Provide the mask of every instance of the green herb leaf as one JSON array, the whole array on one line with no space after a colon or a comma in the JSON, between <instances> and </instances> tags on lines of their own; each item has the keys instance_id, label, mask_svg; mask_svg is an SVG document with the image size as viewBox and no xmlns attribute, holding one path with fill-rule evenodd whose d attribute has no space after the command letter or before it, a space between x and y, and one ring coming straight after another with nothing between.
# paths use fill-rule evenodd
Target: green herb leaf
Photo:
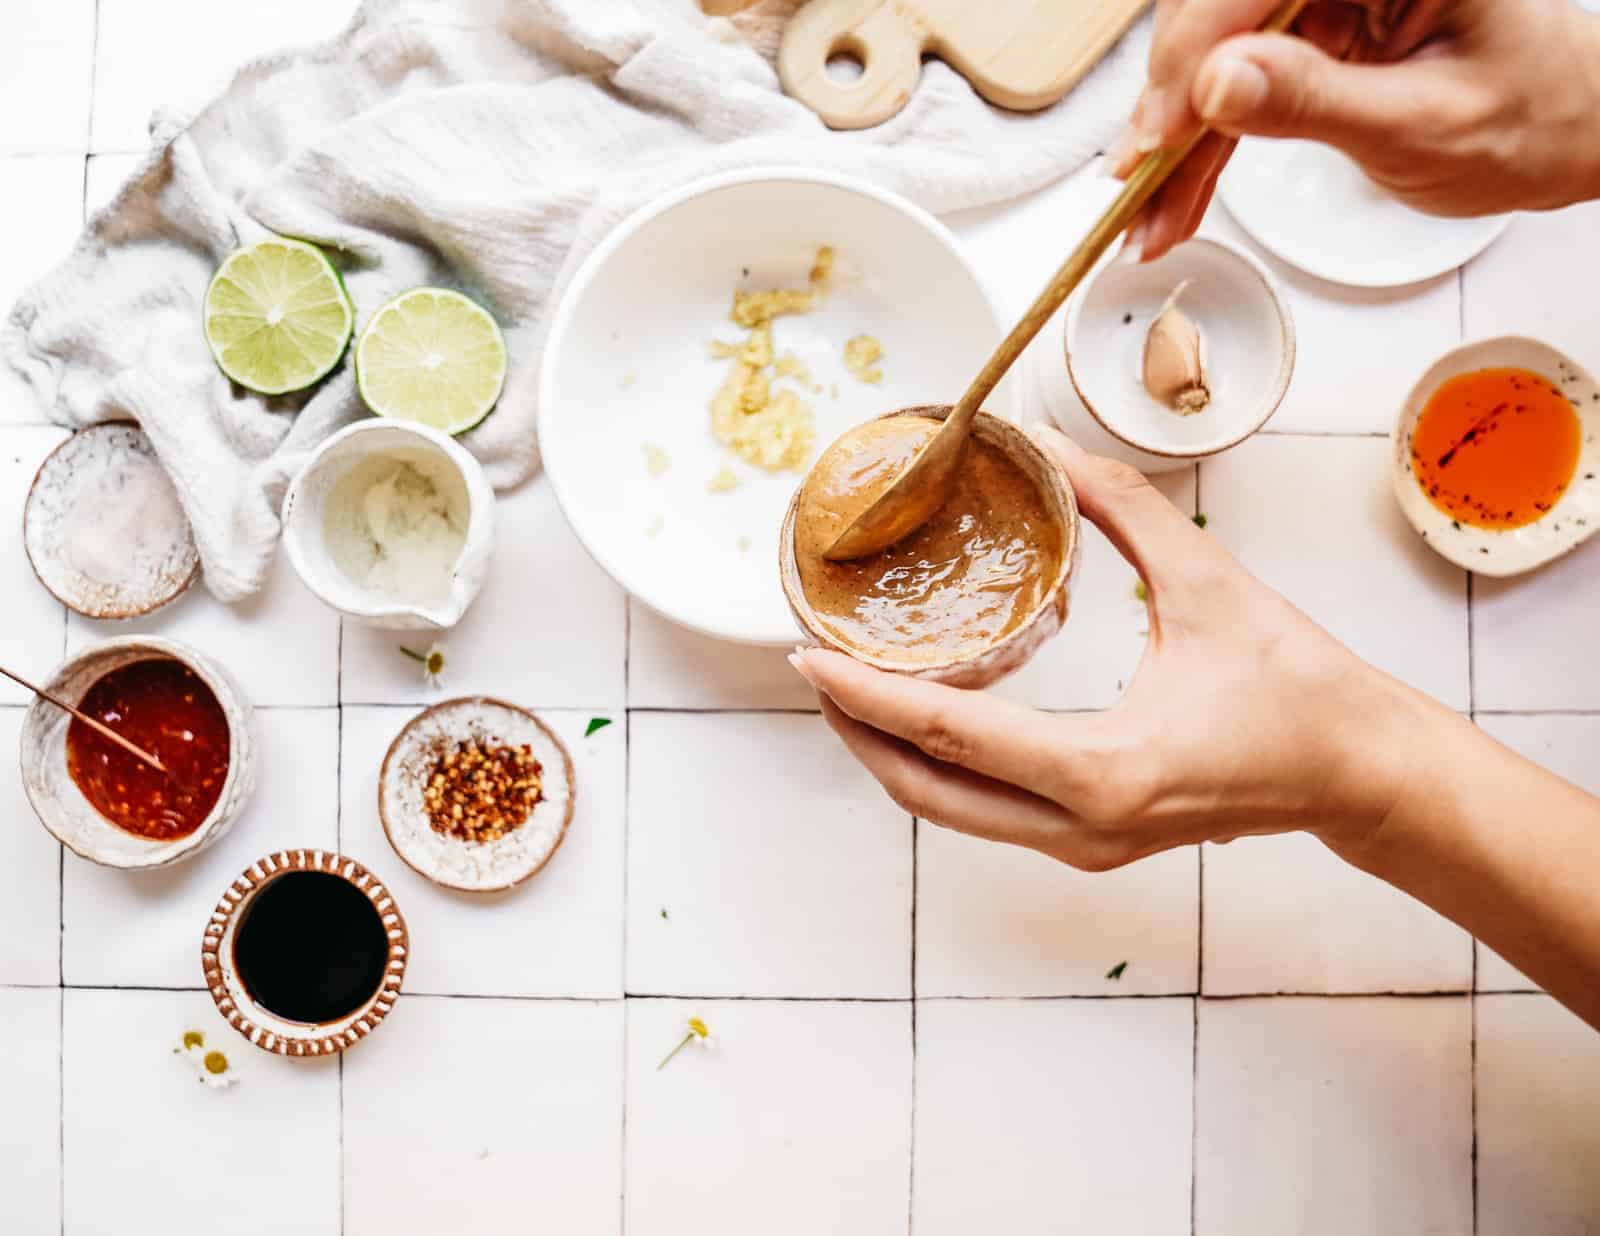
<instances>
[{"instance_id":1,"label":"green herb leaf","mask_svg":"<svg viewBox=\"0 0 1600 1236\"><path fill-rule=\"evenodd\" d=\"M669 915L666 908L661 908L660 913L660 917L664 920L669 919Z\"/></svg>"},{"instance_id":2,"label":"green herb leaf","mask_svg":"<svg viewBox=\"0 0 1600 1236\"><path fill-rule=\"evenodd\" d=\"M1208 521L1208 517L1203 513L1199 513L1192 517L1195 525L1203 529L1207 527Z\"/></svg>"},{"instance_id":3,"label":"green herb leaf","mask_svg":"<svg viewBox=\"0 0 1600 1236\"><path fill-rule=\"evenodd\" d=\"M1107 980L1120 980L1122 977L1129 963L1126 961L1121 961L1114 966L1107 972L1105 976Z\"/></svg>"},{"instance_id":4,"label":"green herb leaf","mask_svg":"<svg viewBox=\"0 0 1600 1236\"><path fill-rule=\"evenodd\" d=\"M610 718L596 717L590 720L586 729L585 734L586 738L593 735L598 731L614 723Z\"/></svg>"}]
</instances>

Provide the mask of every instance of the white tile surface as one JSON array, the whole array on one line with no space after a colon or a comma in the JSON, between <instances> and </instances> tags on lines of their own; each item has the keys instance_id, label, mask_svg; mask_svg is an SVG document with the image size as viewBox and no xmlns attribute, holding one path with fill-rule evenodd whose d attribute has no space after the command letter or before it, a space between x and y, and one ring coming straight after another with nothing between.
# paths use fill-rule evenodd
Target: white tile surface
<instances>
[{"instance_id":1,"label":"white tile surface","mask_svg":"<svg viewBox=\"0 0 1600 1236\"><path fill-rule=\"evenodd\" d=\"M1440 559L1415 535L1398 510L1389 485L1389 444L1383 439L1260 435L1201 468L1201 503L1209 517L1209 528L1245 565L1367 660L1460 711L1468 707L1466 587L1464 573Z\"/></svg>"},{"instance_id":2,"label":"white tile surface","mask_svg":"<svg viewBox=\"0 0 1600 1236\"><path fill-rule=\"evenodd\" d=\"M68 647L72 653L113 635L154 634L185 643L217 658L236 675L248 699L256 706L326 706L338 703L339 617L302 586L284 554L276 554L261 592L231 607L216 600L200 581L173 603L147 616L123 622L98 621L75 614L68 615Z\"/></svg>"},{"instance_id":3,"label":"white tile surface","mask_svg":"<svg viewBox=\"0 0 1600 1236\"><path fill-rule=\"evenodd\" d=\"M1195 1236L1411 1236L1472 1231L1470 1006L1465 996L1416 999L1302 999L1200 1002L1196 1115Z\"/></svg>"},{"instance_id":4,"label":"white tile surface","mask_svg":"<svg viewBox=\"0 0 1600 1236\"><path fill-rule=\"evenodd\" d=\"M628 1000L625 1230L631 1236L748 1236L814 1236L818 1233L891 1233L906 1229L910 1170L912 1057L910 1005L903 1003ZM693 1015L703 1019L718 1043L712 1048L688 1047L663 1070L657 1067Z\"/></svg>"},{"instance_id":5,"label":"white tile surface","mask_svg":"<svg viewBox=\"0 0 1600 1236\"><path fill-rule=\"evenodd\" d=\"M917 1007L916 1124L913 1230L919 1236L968 1236L976 1232L1003 1232L1011 1236L1188 1232L1190 1225L1191 1129L1193 1078L1193 1002L1188 999L1124 1001L924 1001Z\"/></svg>"},{"instance_id":6,"label":"white tile surface","mask_svg":"<svg viewBox=\"0 0 1600 1236\"><path fill-rule=\"evenodd\" d=\"M80 153L0 157L0 183L5 185L6 199L0 214L5 226L0 227L0 322L8 315L14 301L30 285L66 257L80 230L85 160ZM0 409L0 423L34 423L44 419L32 403ZM8 404L15 397L7 390Z\"/></svg>"},{"instance_id":7,"label":"white tile surface","mask_svg":"<svg viewBox=\"0 0 1600 1236\"><path fill-rule=\"evenodd\" d=\"M585 739L589 713L542 711L538 714L565 744L573 760L578 802L566 838L544 869L521 886L500 894L469 894L441 888L411 870L392 850L376 812L378 773L389 744L416 711L409 708L350 707L344 710L341 780L341 845L344 851L379 872L389 883L416 943L405 980L406 991L435 994L616 998L621 996L624 766L628 727L620 715L614 724Z\"/></svg>"},{"instance_id":8,"label":"white tile surface","mask_svg":"<svg viewBox=\"0 0 1600 1236\"><path fill-rule=\"evenodd\" d=\"M336 709L267 709L255 714L259 745L259 778L256 796L226 835L201 854L165 870L129 872L100 867L69 853L65 856L63 971L68 984L203 988L199 951L202 932L221 894L240 873L265 854L294 847L338 850L339 717Z\"/></svg>"},{"instance_id":9,"label":"white tile surface","mask_svg":"<svg viewBox=\"0 0 1600 1236\"><path fill-rule=\"evenodd\" d=\"M6 758L0 769L0 832L0 870L6 872L6 893L0 897L0 984L56 984L60 977L61 847L40 824L22 789L14 758L25 710L19 707L0 707L0 751Z\"/></svg>"},{"instance_id":10,"label":"white tile surface","mask_svg":"<svg viewBox=\"0 0 1600 1236\"><path fill-rule=\"evenodd\" d=\"M1256 247L1223 206L1215 205L1207 216L1206 232L1246 247L1266 264L1283 288L1296 323L1297 351L1294 375L1284 401L1266 429L1270 433L1388 434L1393 428L1406 393L1434 358L1459 343L1461 297L1455 272L1399 289L1368 289L1340 286L1303 273Z\"/></svg>"},{"instance_id":11,"label":"white tile surface","mask_svg":"<svg viewBox=\"0 0 1600 1236\"><path fill-rule=\"evenodd\" d=\"M404 996L380 1032L345 1057L344 1073L345 1236L531 1230L571 1236L614 1236L619 1229L621 1201L623 1005L548 1001L490 1001Z\"/></svg>"},{"instance_id":12,"label":"white tile surface","mask_svg":"<svg viewBox=\"0 0 1600 1236\"><path fill-rule=\"evenodd\" d=\"M1592 372L1600 371L1600 302L1592 292L1600 279L1600 248L1594 241L1600 230L1600 201L1550 213L1527 214L1516 217L1502 240L1464 269L1463 298L1465 336L1470 339L1511 333L1532 336L1562 349Z\"/></svg>"},{"instance_id":13,"label":"white tile surface","mask_svg":"<svg viewBox=\"0 0 1600 1236\"><path fill-rule=\"evenodd\" d=\"M1082 563L1074 580L1067 623L1057 638L1043 646L1026 668L994 689L1016 701L1044 708L1070 710L1107 708L1117 702L1137 668L1148 639L1148 617L1145 604L1136 595L1138 576L1107 539L1085 519ZM1153 483L1185 514L1195 514L1195 468L1153 477Z\"/></svg>"},{"instance_id":14,"label":"white tile surface","mask_svg":"<svg viewBox=\"0 0 1600 1236\"><path fill-rule=\"evenodd\" d=\"M1595 614L1600 611L1600 542L1592 541L1574 553L1534 573L1513 579L1475 579L1473 593L1475 700L1478 710L1531 711L1554 710L1600 711L1600 659L1586 653L1593 636Z\"/></svg>"},{"instance_id":15,"label":"white tile surface","mask_svg":"<svg viewBox=\"0 0 1600 1236\"><path fill-rule=\"evenodd\" d=\"M180 114L192 114L222 90L242 63L267 54L317 43L341 30L355 9L347 0L266 0L242 6L220 6L204 0L99 0L99 38L95 72L91 150L100 151L140 150L147 146L149 116L158 107Z\"/></svg>"},{"instance_id":16,"label":"white tile surface","mask_svg":"<svg viewBox=\"0 0 1600 1236\"><path fill-rule=\"evenodd\" d=\"M255 1049L221 1022L208 995L196 992L68 990L65 994L63 1070L65 1236L158 1231L167 1236L283 1236L335 1236L339 1231L339 1065L335 1059L290 1060ZM228 1090L208 1089L173 1048L189 1028L205 1033L208 1046L223 1050L238 1071L239 1084Z\"/></svg>"},{"instance_id":17,"label":"white tile surface","mask_svg":"<svg viewBox=\"0 0 1600 1236\"><path fill-rule=\"evenodd\" d=\"M532 708L620 708L624 703L625 596L589 558L567 526L547 480L541 476L498 500L490 573L482 592L458 627L437 637L447 652L446 686L452 694L486 693ZM433 636L376 630L349 621L344 628L342 692L345 703L427 703L436 698L411 661L398 652L399 647L426 648Z\"/></svg>"},{"instance_id":18,"label":"white tile surface","mask_svg":"<svg viewBox=\"0 0 1600 1236\"><path fill-rule=\"evenodd\" d=\"M83 151L88 137L90 75L94 49L95 0L12 0L5 11L5 37L0 40L0 152Z\"/></svg>"},{"instance_id":19,"label":"white tile surface","mask_svg":"<svg viewBox=\"0 0 1600 1236\"><path fill-rule=\"evenodd\" d=\"M1196 991L1199 923L1199 877L1197 851L1192 847L1168 851L1113 872L1083 873L1029 849L994 844L920 821L917 875L917 991L919 996L1022 996L1175 994ZM1121 961L1128 964L1118 980L1106 976Z\"/></svg>"},{"instance_id":20,"label":"white tile surface","mask_svg":"<svg viewBox=\"0 0 1600 1236\"><path fill-rule=\"evenodd\" d=\"M61 992L57 989L0 988L0 1065L0 1196L8 1233L59 1233L61 1212L60 1137Z\"/></svg>"},{"instance_id":21,"label":"white tile surface","mask_svg":"<svg viewBox=\"0 0 1600 1236\"><path fill-rule=\"evenodd\" d=\"M53 427L0 427L0 530L0 580L5 590L4 618L0 622L0 663L41 685L63 658L65 610L38 581L32 570L20 534L28 491L41 462L68 435ZM9 680L0 680L0 705L27 703L32 696Z\"/></svg>"},{"instance_id":22,"label":"white tile surface","mask_svg":"<svg viewBox=\"0 0 1600 1236\"><path fill-rule=\"evenodd\" d=\"M1591 793L1600 795L1600 716L1513 716L1479 715L1478 724L1486 732L1519 753ZM1487 946L1478 943L1477 984L1478 991L1536 991L1534 983Z\"/></svg>"},{"instance_id":23,"label":"white tile surface","mask_svg":"<svg viewBox=\"0 0 1600 1236\"><path fill-rule=\"evenodd\" d=\"M1594 1117L1600 1102L1600 1036L1552 1000L1540 995L1481 996L1477 1001L1478 1227L1479 1236L1583 1236L1594 1231L1600 1206L1600 1124Z\"/></svg>"},{"instance_id":24,"label":"white tile surface","mask_svg":"<svg viewBox=\"0 0 1600 1236\"><path fill-rule=\"evenodd\" d=\"M664 619L640 603L630 600L628 684L629 707L651 709L768 709L816 711L816 696L787 662L788 649L737 645L714 640Z\"/></svg>"},{"instance_id":25,"label":"white tile surface","mask_svg":"<svg viewBox=\"0 0 1600 1236\"><path fill-rule=\"evenodd\" d=\"M910 995L913 824L847 754L818 716L769 714L633 715L629 800L627 985L629 993L809 997L904 997Z\"/></svg>"},{"instance_id":26,"label":"white tile surface","mask_svg":"<svg viewBox=\"0 0 1600 1236\"><path fill-rule=\"evenodd\" d=\"M1279 992L1354 993L1464 991L1472 986L1472 940L1464 931L1402 892L1346 864L1308 834L1244 838L1225 845L1206 845L1204 859L1203 991L1209 995L1266 994Z\"/></svg>"}]
</instances>

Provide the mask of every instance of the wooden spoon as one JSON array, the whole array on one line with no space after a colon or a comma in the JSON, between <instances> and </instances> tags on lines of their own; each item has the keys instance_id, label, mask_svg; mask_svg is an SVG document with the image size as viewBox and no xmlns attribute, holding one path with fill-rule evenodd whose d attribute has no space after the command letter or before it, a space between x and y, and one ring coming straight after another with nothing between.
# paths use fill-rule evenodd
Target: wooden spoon
<instances>
[{"instance_id":1,"label":"wooden spoon","mask_svg":"<svg viewBox=\"0 0 1600 1236\"><path fill-rule=\"evenodd\" d=\"M126 739L99 721L28 681L5 667L0 666L0 674L73 716L109 740L115 743L146 764L170 779L171 774L157 757Z\"/></svg>"},{"instance_id":2,"label":"wooden spoon","mask_svg":"<svg viewBox=\"0 0 1600 1236\"><path fill-rule=\"evenodd\" d=\"M964 456L970 429L983 402L1045 324L1209 130L1204 127L1181 146L1154 151L1141 162L1118 195L1017 324L996 349L938 431L901 475L837 537L823 556L838 562L868 556L897 542L924 524L948 499ZM1266 32L1282 32L1296 19L1308 0L1284 0L1262 28Z\"/></svg>"}]
</instances>

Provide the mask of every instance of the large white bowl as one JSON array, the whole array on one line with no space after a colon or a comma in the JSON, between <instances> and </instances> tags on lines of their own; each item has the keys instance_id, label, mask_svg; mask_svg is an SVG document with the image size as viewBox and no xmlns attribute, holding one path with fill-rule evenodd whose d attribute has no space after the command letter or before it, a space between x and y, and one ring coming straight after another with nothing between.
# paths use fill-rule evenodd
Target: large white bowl
<instances>
[{"instance_id":1,"label":"large white bowl","mask_svg":"<svg viewBox=\"0 0 1600 1236\"><path fill-rule=\"evenodd\" d=\"M783 594L777 567L781 521L803 473L768 474L733 459L741 484L731 493L711 494L706 483L731 456L711 434L709 404L729 365L708 356L708 341L744 337L727 318L735 287L803 286L818 246L831 244L838 253L833 288L814 314L779 318L774 325L775 349L799 354L825 389L814 398L818 451L854 424L899 407L951 402L965 387L1002 335L1000 319L951 233L925 211L867 184L816 171L768 169L719 176L677 190L624 222L586 261L555 314L541 373L539 428L544 463L561 506L587 551L620 585L660 614L710 636L756 644L791 645L799 633ZM883 382L867 386L848 374L841 361L845 341L866 332L884 344ZM657 477L645 469L644 445L664 448L671 464Z\"/></svg>"}]
</instances>

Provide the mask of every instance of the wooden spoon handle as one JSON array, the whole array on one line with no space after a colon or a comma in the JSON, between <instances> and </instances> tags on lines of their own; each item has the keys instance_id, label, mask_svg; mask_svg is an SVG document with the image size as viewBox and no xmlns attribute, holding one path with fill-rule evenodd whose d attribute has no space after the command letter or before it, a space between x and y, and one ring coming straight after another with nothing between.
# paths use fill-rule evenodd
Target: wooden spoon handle
<instances>
[{"instance_id":1,"label":"wooden spoon handle","mask_svg":"<svg viewBox=\"0 0 1600 1236\"><path fill-rule=\"evenodd\" d=\"M1035 301L981 369L948 418L944 431L954 436L966 434L981 405L1035 337L1115 241L1126 230L1157 191L1210 131L1204 127L1179 146L1157 150L1145 157L1078 247L1072 252ZM1261 29L1272 34L1286 30L1298 16L1308 0L1284 0Z\"/></svg>"}]
</instances>

